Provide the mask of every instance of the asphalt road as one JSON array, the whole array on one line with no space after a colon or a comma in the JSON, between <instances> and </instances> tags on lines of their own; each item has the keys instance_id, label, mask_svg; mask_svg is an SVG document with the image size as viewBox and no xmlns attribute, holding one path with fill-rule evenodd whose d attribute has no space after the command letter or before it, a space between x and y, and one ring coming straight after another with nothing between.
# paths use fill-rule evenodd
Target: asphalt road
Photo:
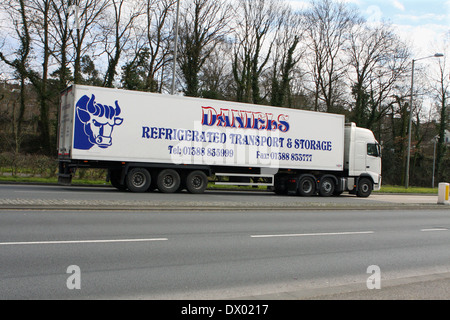
<instances>
[{"instance_id":1,"label":"asphalt road","mask_svg":"<svg viewBox=\"0 0 450 320\"><path fill-rule=\"evenodd\" d=\"M359 198L353 195L345 194L338 197L325 198L317 196L313 197L281 196L276 195L272 192L207 190L204 194L194 195L184 192L173 194L165 194L157 192L139 194L127 192L120 192L110 187L72 187L37 185L24 185L0 184L0 208L7 209L28 209L39 208L48 210L65 209L132 210L196 210L247 210L252 209L259 210L264 209L268 210L315 209L391 209L440 208L437 204L437 195L417 195L373 194L367 198Z\"/></svg>"},{"instance_id":2,"label":"asphalt road","mask_svg":"<svg viewBox=\"0 0 450 320\"><path fill-rule=\"evenodd\" d=\"M320 198L302 199L259 193L210 192L199 197L187 194L169 195L182 198L174 201L160 193L141 195L117 192L108 188L63 188L51 186L24 186L0 185L0 299L296 299L450 299L450 211L447 207L437 206L432 198L416 199L414 211L404 200L362 199L351 197L334 198L334 203L343 205L338 211L330 207L320 208ZM228 208L217 210L182 210L177 206L209 203L214 205L225 204ZM367 280L374 275L367 270L372 266L378 266L381 289L368 290ZM262 208L231 210L233 204L262 203ZM300 211L282 205L289 201L306 201ZM344 209L343 204L358 201L366 207ZM158 210L159 205L173 203L178 210ZM109 202L111 209L88 208L88 203L99 207ZM84 203L80 211L65 208ZM263 208L268 204L272 205L271 211ZM79 283L81 288L68 289ZM134 206L121 209L128 204Z\"/></svg>"}]
</instances>

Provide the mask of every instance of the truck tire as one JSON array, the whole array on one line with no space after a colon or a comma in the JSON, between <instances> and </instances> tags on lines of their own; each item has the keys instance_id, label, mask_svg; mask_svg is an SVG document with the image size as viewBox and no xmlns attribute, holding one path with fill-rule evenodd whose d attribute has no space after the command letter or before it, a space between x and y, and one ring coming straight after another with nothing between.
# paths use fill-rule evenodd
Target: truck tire
<instances>
[{"instance_id":1,"label":"truck tire","mask_svg":"<svg viewBox=\"0 0 450 320\"><path fill-rule=\"evenodd\" d=\"M326 178L320 179L319 188L319 195L324 197L328 197L334 194L335 186L333 179L329 177L324 177Z\"/></svg>"},{"instance_id":2,"label":"truck tire","mask_svg":"<svg viewBox=\"0 0 450 320\"><path fill-rule=\"evenodd\" d=\"M175 170L171 169L164 169L158 174L157 181L157 185L160 192L167 193L173 193L177 191L180 185L181 179L180 180L180 175Z\"/></svg>"},{"instance_id":3,"label":"truck tire","mask_svg":"<svg viewBox=\"0 0 450 320\"><path fill-rule=\"evenodd\" d=\"M367 197L371 194L373 187L372 182L367 178L361 178L358 183L358 188L356 194L359 197Z\"/></svg>"},{"instance_id":4,"label":"truck tire","mask_svg":"<svg viewBox=\"0 0 450 320\"><path fill-rule=\"evenodd\" d=\"M149 172L144 168L132 168L128 173L126 177L126 185L131 192L146 192L149 187L150 187L151 181L151 177Z\"/></svg>"},{"instance_id":5,"label":"truck tire","mask_svg":"<svg viewBox=\"0 0 450 320\"><path fill-rule=\"evenodd\" d=\"M300 180L298 186L298 194L301 196L311 196L315 194L316 190L316 185L315 181L312 177L308 176L303 176L305 177L300 177Z\"/></svg>"},{"instance_id":6,"label":"truck tire","mask_svg":"<svg viewBox=\"0 0 450 320\"><path fill-rule=\"evenodd\" d=\"M208 179L205 173L201 171L197 170L193 171L188 174L185 181L188 192L195 194L199 194L203 193L206 188L208 183Z\"/></svg>"}]
</instances>

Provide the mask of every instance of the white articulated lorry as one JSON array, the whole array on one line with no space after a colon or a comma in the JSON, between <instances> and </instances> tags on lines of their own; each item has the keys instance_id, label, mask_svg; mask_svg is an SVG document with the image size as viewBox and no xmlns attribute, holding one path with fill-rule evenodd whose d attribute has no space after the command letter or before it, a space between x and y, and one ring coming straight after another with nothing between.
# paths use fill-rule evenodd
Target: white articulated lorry
<instances>
[{"instance_id":1,"label":"white articulated lorry","mask_svg":"<svg viewBox=\"0 0 450 320\"><path fill-rule=\"evenodd\" d=\"M203 193L209 181L219 184L252 185L264 185L278 194L318 195L325 196L338 195L345 191L365 198L381 187L381 162L380 147L371 130L359 128L353 123L346 125L343 115L205 99L176 96L79 85L72 85L61 93L58 146L59 162L59 183L70 184L75 170L86 168L108 168L108 180L118 189L139 192L157 190L168 193L186 189L192 193Z\"/></svg>"}]
</instances>

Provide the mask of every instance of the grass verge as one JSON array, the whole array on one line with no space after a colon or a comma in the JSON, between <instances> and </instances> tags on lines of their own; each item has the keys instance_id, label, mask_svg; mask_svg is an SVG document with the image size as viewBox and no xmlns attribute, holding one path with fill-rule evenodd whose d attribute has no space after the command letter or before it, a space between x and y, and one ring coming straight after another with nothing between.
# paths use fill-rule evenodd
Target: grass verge
<instances>
[{"instance_id":1,"label":"grass verge","mask_svg":"<svg viewBox=\"0 0 450 320\"><path fill-rule=\"evenodd\" d=\"M410 187L407 189L403 186L399 186L385 185L387 186L382 186L380 191L376 191L376 192L381 193L409 193L430 194L437 194L439 189L435 188L417 187Z\"/></svg>"},{"instance_id":2,"label":"grass verge","mask_svg":"<svg viewBox=\"0 0 450 320\"><path fill-rule=\"evenodd\" d=\"M33 183L52 184L56 184L58 180L56 177L49 178L35 177L27 177L7 176L0 176L0 183L2 182L17 183ZM107 183L103 180L80 179L73 179L71 184L82 185L102 185Z\"/></svg>"}]
</instances>

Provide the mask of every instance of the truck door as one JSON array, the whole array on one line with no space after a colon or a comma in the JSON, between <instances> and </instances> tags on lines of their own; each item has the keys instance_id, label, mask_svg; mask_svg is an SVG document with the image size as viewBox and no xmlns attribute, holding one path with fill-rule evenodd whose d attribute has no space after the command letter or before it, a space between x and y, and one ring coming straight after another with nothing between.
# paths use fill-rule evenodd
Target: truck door
<instances>
[{"instance_id":1,"label":"truck door","mask_svg":"<svg viewBox=\"0 0 450 320\"><path fill-rule=\"evenodd\" d=\"M381 149L379 144L377 143L367 143L366 169L366 171L372 175L374 178L374 176L378 177L381 173Z\"/></svg>"},{"instance_id":2,"label":"truck door","mask_svg":"<svg viewBox=\"0 0 450 320\"><path fill-rule=\"evenodd\" d=\"M365 172L366 172L366 157L367 159L366 153L366 149L367 149L366 145L366 141L356 141L355 146L355 150L354 161L353 165L354 175L359 175Z\"/></svg>"}]
</instances>

